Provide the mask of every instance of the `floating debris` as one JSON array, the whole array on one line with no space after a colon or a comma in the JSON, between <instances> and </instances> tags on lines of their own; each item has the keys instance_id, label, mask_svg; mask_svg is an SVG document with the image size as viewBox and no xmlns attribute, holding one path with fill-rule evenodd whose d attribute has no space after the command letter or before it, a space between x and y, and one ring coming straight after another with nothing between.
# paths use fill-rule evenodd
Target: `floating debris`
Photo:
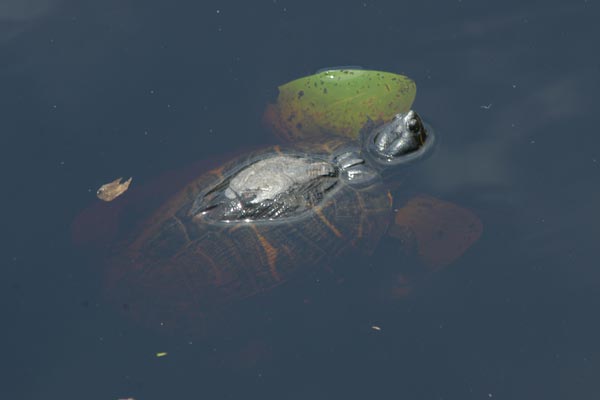
<instances>
[{"instance_id":1,"label":"floating debris","mask_svg":"<svg viewBox=\"0 0 600 400\"><path fill-rule=\"evenodd\" d=\"M130 184L132 181L132 177L125 181L121 183L123 178L120 177L109 183L102 185L97 191L97 197L102 200L108 202L113 200L122 194L128 189Z\"/></svg>"},{"instance_id":2,"label":"floating debris","mask_svg":"<svg viewBox=\"0 0 600 400\"><path fill-rule=\"evenodd\" d=\"M374 324L371 328L376 331L381 331L381 327L375 325Z\"/></svg>"},{"instance_id":3,"label":"floating debris","mask_svg":"<svg viewBox=\"0 0 600 400\"><path fill-rule=\"evenodd\" d=\"M158 358L166 356L169 353L165 352L157 352L156 355L156 357L160 357Z\"/></svg>"}]
</instances>

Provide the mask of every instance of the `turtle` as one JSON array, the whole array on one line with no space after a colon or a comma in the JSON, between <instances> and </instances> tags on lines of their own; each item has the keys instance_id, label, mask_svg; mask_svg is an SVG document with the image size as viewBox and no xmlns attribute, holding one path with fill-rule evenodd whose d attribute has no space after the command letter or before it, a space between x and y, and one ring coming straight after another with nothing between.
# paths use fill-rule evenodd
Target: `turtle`
<instances>
[{"instance_id":1,"label":"turtle","mask_svg":"<svg viewBox=\"0 0 600 400\"><path fill-rule=\"evenodd\" d=\"M294 282L300 282L313 272L327 268L336 271L346 270L354 256L372 255L384 236L389 234L402 240L405 247L414 247L430 272L457 257L480 236L481 226L477 218L465 210L427 196L417 196L396 209L392 188L398 179L398 174L416 161L431 153L435 142L434 132L414 110L398 112L389 122L367 120L357 137L333 133L307 137L295 136L294 140L238 155L218 167L190 178L176 194L167 199L141 192L144 202L149 197L162 204L116 244L109 239L102 240L103 245L110 247L111 256L104 262L107 298L139 322L155 327L175 327L179 331L205 332L219 325L232 308L241 307ZM444 220L445 225L453 225L456 219L469 221L468 233L448 251L440 247L439 226L431 222L443 214L456 216L455 220ZM125 196L110 204L99 204L103 211L118 213L127 200ZM404 295L409 287L400 273L395 289L397 295ZM167 185L188 173L176 173L161 181ZM112 221L96 208L86 214ZM75 223L74 237L81 239L81 223ZM441 206L444 213L431 212Z\"/></svg>"},{"instance_id":2,"label":"turtle","mask_svg":"<svg viewBox=\"0 0 600 400\"><path fill-rule=\"evenodd\" d=\"M426 155L434 145L434 134L426 128L418 114L413 110L396 115L389 123L370 129L356 142L337 137L317 142L309 141L287 146L275 145L237 157L225 164L194 179L162 206L108 263L111 299L123 305L140 320L170 325L176 324L195 325L210 324L242 300L267 292L291 280L300 279L314 269L326 265L340 268L355 254L372 254L393 219L393 198L386 186L385 172L402 167Z\"/></svg>"}]
</instances>

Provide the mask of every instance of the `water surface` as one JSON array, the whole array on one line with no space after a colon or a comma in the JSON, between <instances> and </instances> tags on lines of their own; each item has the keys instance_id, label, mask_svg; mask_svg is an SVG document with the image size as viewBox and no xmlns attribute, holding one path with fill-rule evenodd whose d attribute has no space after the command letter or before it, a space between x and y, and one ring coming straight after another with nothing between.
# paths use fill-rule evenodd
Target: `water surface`
<instances>
[{"instance_id":1,"label":"water surface","mask_svg":"<svg viewBox=\"0 0 600 400\"><path fill-rule=\"evenodd\" d=\"M6 1L0 7L0 132L3 170L3 267L2 292L4 360L0 398L118 399L228 398L325 399L368 398L447 399L590 399L600 395L596 379L599 363L597 311L600 304L597 248L600 222L600 145L596 107L600 73L598 4L592 1L510 2L399 2L367 1L317 3L284 1L228 2L105 1L92 3L69 0ZM166 337L126 321L103 299L101 274L89 261L89 255L73 244L70 227L77 215L95 202L95 188L120 176L134 176L134 185L198 162L273 141L260 124L261 111L282 83L332 65L354 65L406 74L418 83L415 107L435 128L439 142L435 154L412 171L409 188L466 206L478 214L486 227L483 237L466 255L433 278L408 300L376 308L370 301L338 302L314 281L307 290L317 299L314 311L305 310L309 327L289 316L268 333L245 346L233 340L209 341L183 335ZM379 252L373 265L395 262L390 253Z\"/></svg>"}]
</instances>

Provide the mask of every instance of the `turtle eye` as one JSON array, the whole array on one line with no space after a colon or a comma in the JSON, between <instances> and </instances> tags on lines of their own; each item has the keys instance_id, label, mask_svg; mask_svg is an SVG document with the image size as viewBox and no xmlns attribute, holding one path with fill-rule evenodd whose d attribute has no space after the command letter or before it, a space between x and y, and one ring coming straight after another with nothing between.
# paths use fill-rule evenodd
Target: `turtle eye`
<instances>
[{"instance_id":1,"label":"turtle eye","mask_svg":"<svg viewBox=\"0 0 600 400\"><path fill-rule=\"evenodd\" d=\"M407 125L409 130L414 133L418 133L420 130L420 125L417 119L413 118L414 119L409 120Z\"/></svg>"}]
</instances>

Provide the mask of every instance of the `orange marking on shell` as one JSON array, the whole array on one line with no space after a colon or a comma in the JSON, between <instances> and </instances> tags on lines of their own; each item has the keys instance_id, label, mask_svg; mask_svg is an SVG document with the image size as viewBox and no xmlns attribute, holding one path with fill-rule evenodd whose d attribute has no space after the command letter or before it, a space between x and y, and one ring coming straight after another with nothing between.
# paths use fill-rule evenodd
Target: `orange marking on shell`
<instances>
[{"instance_id":1,"label":"orange marking on shell","mask_svg":"<svg viewBox=\"0 0 600 400\"><path fill-rule=\"evenodd\" d=\"M223 174L224 166L223 166L216 168L210 171L209 173L215 175L220 179L224 178L223 177Z\"/></svg>"},{"instance_id":2,"label":"orange marking on shell","mask_svg":"<svg viewBox=\"0 0 600 400\"><path fill-rule=\"evenodd\" d=\"M393 197L390 191L389 192L388 190L387 195L389 202L390 208L393 204Z\"/></svg>"},{"instance_id":3,"label":"orange marking on shell","mask_svg":"<svg viewBox=\"0 0 600 400\"><path fill-rule=\"evenodd\" d=\"M241 228L247 225L246 224L245 222L243 223L237 223L229 228L230 232L232 232L236 231Z\"/></svg>"},{"instance_id":4,"label":"orange marking on shell","mask_svg":"<svg viewBox=\"0 0 600 400\"><path fill-rule=\"evenodd\" d=\"M321 220L337 237L341 237L343 236L341 232L330 222L322 212L319 208L315 208L315 212L317 215Z\"/></svg>"},{"instance_id":5,"label":"orange marking on shell","mask_svg":"<svg viewBox=\"0 0 600 400\"><path fill-rule=\"evenodd\" d=\"M332 145L336 145L335 144L329 143L325 143L323 146L327 153L332 153L333 151L334 150Z\"/></svg>"},{"instance_id":6,"label":"orange marking on shell","mask_svg":"<svg viewBox=\"0 0 600 400\"><path fill-rule=\"evenodd\" d=\"M275 145L273 148L276 153L280 155L282 154L281 147L279 145Z\"/></svg>"},{"instance_id":7,"label":"orange marking on shell","mask_svg":"<svg viewBox=\"0 0 600 400\"><path fill-rule=\"evenodd\" d=\"M260 234L255 226L252 226L253 230L254 230L265 253L269 267L271 275L275 280L280 281L281 279L277 270L276 265L278 250L268 242L266 238L265 238Z\"/></svg>"}]
</instances>

